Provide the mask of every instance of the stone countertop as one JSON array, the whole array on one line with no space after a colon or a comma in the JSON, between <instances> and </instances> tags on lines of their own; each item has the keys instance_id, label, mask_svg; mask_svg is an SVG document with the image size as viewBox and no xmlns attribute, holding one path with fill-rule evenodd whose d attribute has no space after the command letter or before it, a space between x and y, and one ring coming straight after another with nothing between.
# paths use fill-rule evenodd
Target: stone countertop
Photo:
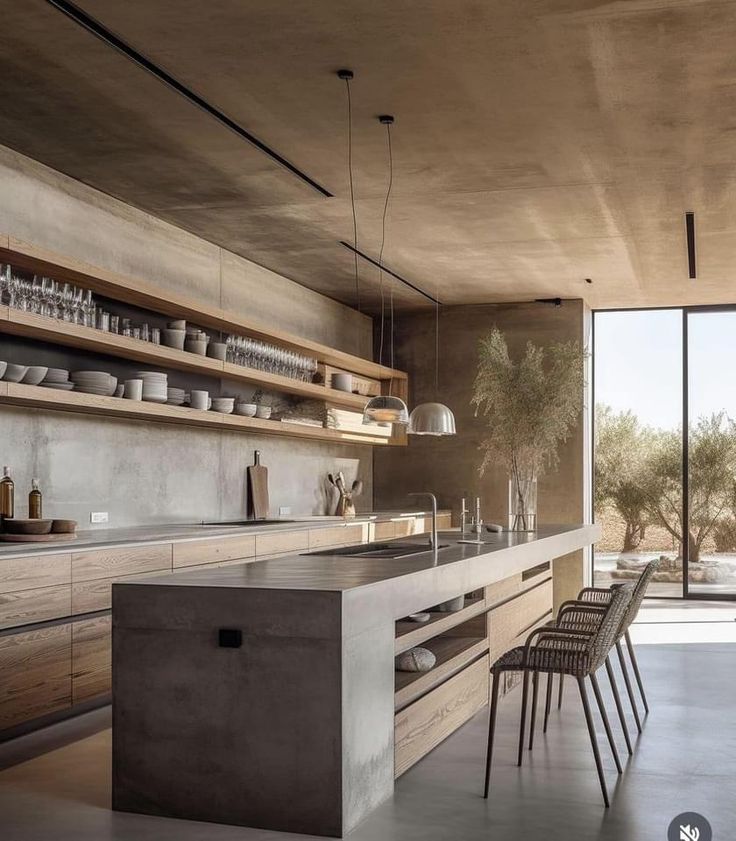
<instances>
[{"instance_id":1,"label":"stone countertop","mask_svg":"<svg viewBox=\"0 0 736 841\"><path fill-rule=\"evenodd\" d=\"M369 587L385 581L412 577L419 573L429 573L430 577L441 578L446 571L457 575L466 562L482 560L484 566L497 560L500 564L513 555L515 567L518 558L540 552L549 560L595 542L600 537L600 525L551 525L541 527L534 533L507 532L484 535L482 545L460 542L458 531L442 531L438 542L449 545L438 551L436 561L431 550L403 558L391 559L329 554L329 547L323 555L314 551L237 565L188 572L184 571L129 582L134 585L281 590L303 590L341 592ZM471 580L456 582L468 591L476 589ZM419 542L418 537L395 538L398 543Z\"/></svg>"},{"instance_id":2,"label":"stone countertop","mask_svg":"<svg viewBox=\"0 0 736 841\"><path fill-rule=\"evenodd\" d=\"M239 525L225 521L216 525L206 525L201 523L179 524L166 524L136 527L82 530L77 533L76 539L47 543L0 543L0 558L28 556L130 545L189 541L246 534L257 534L328 527L343 524L347 525L371 522L383 522L402 518L430 516L431 512L422 510L407 510L403 511L381 511L362 513L351 519L332 516L316 516L294 517L282 523L272 523L265 525ZM446 514L450 512L444 510L437 513Z\"/></svg>"}]
</instances>

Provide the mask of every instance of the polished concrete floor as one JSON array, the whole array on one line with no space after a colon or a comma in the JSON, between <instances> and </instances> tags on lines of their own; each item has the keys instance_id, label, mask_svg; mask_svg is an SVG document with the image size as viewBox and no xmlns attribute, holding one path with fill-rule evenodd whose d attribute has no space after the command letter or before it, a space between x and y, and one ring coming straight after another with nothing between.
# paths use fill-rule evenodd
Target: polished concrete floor
<instances>
[{"instance_id":1,"label":"polished concrete floor","mask_svg":"<svg viewBox=\"0 0 736 841\"><path fill-rule=\"evenodd\" d=\"M716 839L736 838L736 644L733 639L734 607L711 612L698 605L694 624L708 625L708 641L681 643L683 620L673 615L672 642L667 642L666 614L654 607L645 609L635 633L643 644L638 646L652 711L619 780L606 745L600 740L613 802L609 811L603 807L576 688L569 680L563 710L553 714L547 736L538 735L534 750L520 770L514 765L519 693L508 697L499 709L499 741L493 770L491 799L484 801L481 794L487 715L482 712L399 780L394 798L380 808L350 836L351 841L485 841L489 839L654 841L666 838L669 821L681 811L696 811L708 817ZM0 840L9 841L285 841L294 835L110 812L110 711L101 710L0 747ZM647 640L650 624L657 635Z\"/></svg>"}]
</instances>

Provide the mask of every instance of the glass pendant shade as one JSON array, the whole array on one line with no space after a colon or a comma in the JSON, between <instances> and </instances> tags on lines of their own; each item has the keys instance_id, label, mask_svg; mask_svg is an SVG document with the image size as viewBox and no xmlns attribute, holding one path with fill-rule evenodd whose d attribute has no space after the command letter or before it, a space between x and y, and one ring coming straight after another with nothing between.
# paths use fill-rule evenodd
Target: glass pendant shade
<instances>
[{"instance_id":1,"label":"glass pendant shade","mask_svg":"<svg viewBox=\"0 0 736 841\"><path fill-rule=\"evenodd\" d=\"M371 397L364 409L363 420L363 424L377 424L393 423L405 425L409 422L409 416L407 407L403 400L395 396L383 395Z\"/></svg>"},{"instance_id":2,"label":"glass pendant shade","mask_svg":"<svg viewBox=\"0 0 736 841\"><path fill-rule=\"evenodd\" d=\"M430 402L417 405L410 414L408 433L418 435L429 435L440 436L456 434L455 418L451 410L443 404L435 402Z\"/></svg>"}]
</instances>

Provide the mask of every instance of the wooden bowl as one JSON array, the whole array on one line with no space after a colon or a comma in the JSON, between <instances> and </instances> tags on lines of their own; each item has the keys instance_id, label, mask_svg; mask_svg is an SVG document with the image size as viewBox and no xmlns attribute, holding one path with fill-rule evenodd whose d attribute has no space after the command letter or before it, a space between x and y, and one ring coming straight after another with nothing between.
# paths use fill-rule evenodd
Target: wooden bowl
<instances>
[{"instance_id":1,"label":"wooden bowl","mask_svg":"<svg viewBox=\"0 0 736 841\"><path fill-rule=\"evenodd\" d=\"M52 522L51 532L55 534L75 534L77 526L77 521L64 519L54 519Z\"/></svg>"},{"instance_id":2,"label":"wooden bowl","mask_svg":"<svg viewBox=\"0 0 736 841\"><path fill-rule=\"evenodd\" d=\"M38 535L49 534L51 531L53 520L49 519L20 519L10 518L3 521L4 531L9 534L32 535Z\"/></svg>"}]
</instances>

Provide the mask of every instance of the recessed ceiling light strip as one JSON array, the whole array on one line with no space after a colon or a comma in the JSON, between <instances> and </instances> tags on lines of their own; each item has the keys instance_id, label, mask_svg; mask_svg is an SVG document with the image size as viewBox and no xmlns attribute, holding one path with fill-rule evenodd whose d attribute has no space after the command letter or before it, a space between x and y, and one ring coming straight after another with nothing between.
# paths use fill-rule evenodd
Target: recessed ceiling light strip
<instances>
[{"instance_id":1,"label":"recessed ceiling light strip","mask_svg":"<svg viewBox=\"0 0 736 841\"><path fill-rule=\"evenodd\" d=\"M46 2L105 43L113 48L219 122L224 126L249 143L324 197L333 197L333 194L251 133L132 47L78 7L67 0L46 0Z\"/></svg>"},{"instance_id":2,"label":"recessed ceiling light strip","mask_svg":"<svg viewBox=\"0 0 736 841\"><path fill-rule=\"evenodd\" d=\"M688 264L689 278L695 280L697 276L696 267L696 260L695 241L694 212L686 212L685 215Z\"/></svg>"},{"instance_id":3,"label":"recessed ceiling light strip","mask_svg":"<svg viewBox=\"0 0 736 841\"><path fill-rule=\"evenodd\" d=\"M357 217L354 192L353 163L352 152L353 143L352 118L352 104L350 83L354 76L353 70L345 69L337 70L337 76L345 82L347 98L348 136L348 173L354 238L353 242L356 250L358 246L357 229ZM356 252L354 256L354 272L356 292L356 305L359 312L361 311L361 302L358 257Z\"/></svg>"}]
</instances>

